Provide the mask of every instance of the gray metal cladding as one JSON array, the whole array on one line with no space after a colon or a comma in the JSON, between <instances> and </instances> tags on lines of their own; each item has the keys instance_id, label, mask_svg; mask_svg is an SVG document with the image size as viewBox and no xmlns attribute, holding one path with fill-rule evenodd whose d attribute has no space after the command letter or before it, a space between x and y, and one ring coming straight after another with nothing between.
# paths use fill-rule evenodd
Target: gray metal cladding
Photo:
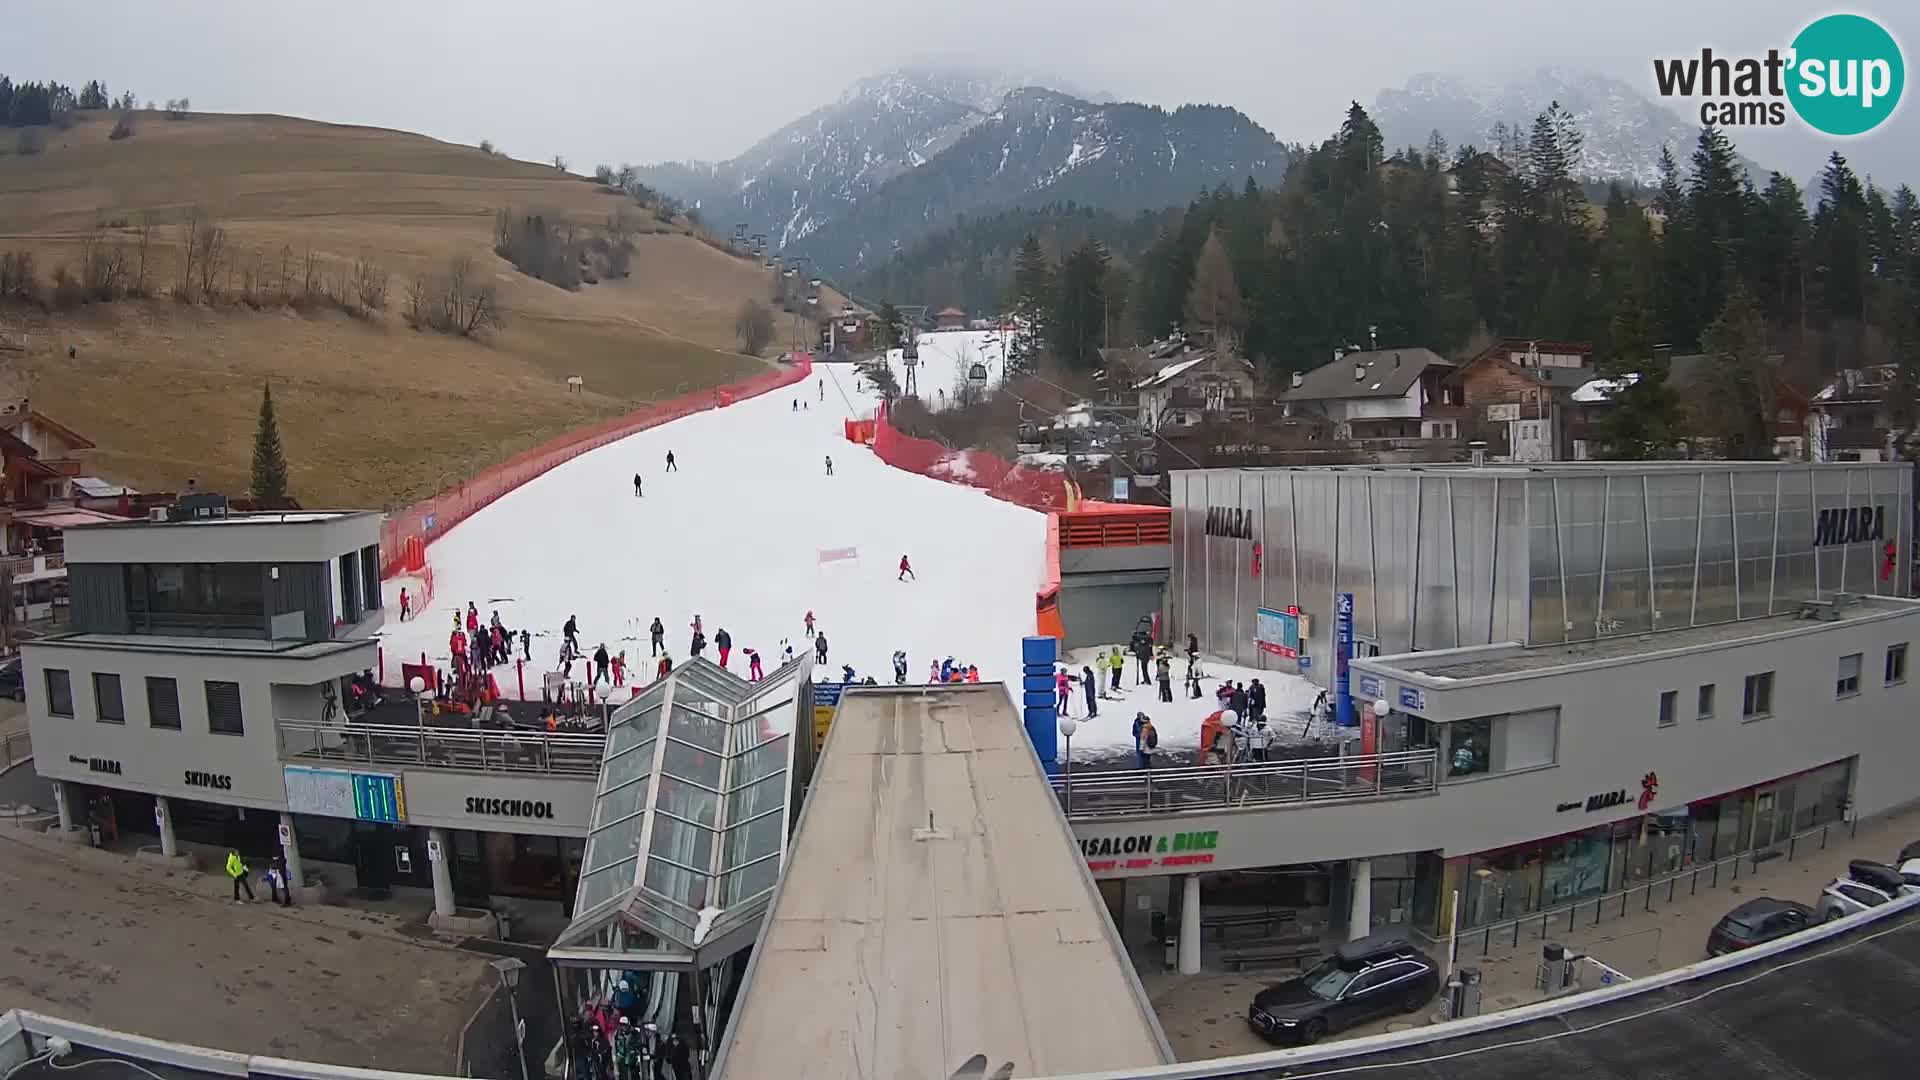
<instances>
[{"instance_id":1,"label":"gray metal cladding","mask_svg":"<svg viewBox=\"0 0 1920 1080\"><path fill-rule=\"evenodd\" d=\"M1241 665L1295 670L1294 661L1260 652L1254 639L1255 609L1297 606L1310 620L1305 644L1317 682L1330 672L1336 593L1353 593L1356 637L1387 654L1513 640L1539 645L1763 617L1836 592L1909 595L1913 478L1906 464L1572 463L1530 468L1368 467L1186 471L1173 473L1172 637L1198 634L1205 650Z\"/></svg>"}]
</instances>

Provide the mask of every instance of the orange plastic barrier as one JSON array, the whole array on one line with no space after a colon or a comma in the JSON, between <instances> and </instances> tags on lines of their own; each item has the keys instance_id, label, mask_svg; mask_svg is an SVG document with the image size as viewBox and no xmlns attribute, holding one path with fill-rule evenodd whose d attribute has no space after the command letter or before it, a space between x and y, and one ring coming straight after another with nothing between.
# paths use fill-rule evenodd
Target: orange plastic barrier
<instances>
[{"instance_id":1,"label":"orange plastic barrier","mask_svg":"<svg viewBox=\"0 0 1920 1080\"><path fill-rule=\"evenodd\" d=\"M698 391L564 434L394 514L383 523L380 546L382 577L391 577L409 568L418 573L425 565L425 545L502 496L576 456L652 427L803 381L811 374L811 363L804 353L796 353L797 363L715 390ZM418 547L410 549L409 540L419 540Z\"/></svg>"},{"instance_id":2,"label":"orange plastic barrier","mask_svg":"<svg viewBox=\"0 0 1920 1080\"><path fill-rule=\"evenodd\" d=\"M934 441L905 435L890 425L884 405L874 421L873 451L881 460L894 467L954 483L982 489L994 497L1046 513L1072 509L1078 496L1063 472L1013 465L993 454L979 450L953 451Z\"/></svg>"},{"instance_id":3,"label":"orange plastic barrier","mask_svg":"<svg viewBox=\"0 0 1920 1080\"><path fill-rule=\"evenodd\" d=\"M876 421L872 420L846 420L844 426L846 439L851 442L863 445L870 445L874 442Z\"/></svg>"},{"instance_id":4,"label":"orange plastic barrier","mask_svg":"<svg viewBox=\"0 0 1920 1080\"><path fill-rule=\"evenodd\" d=\"M1079 508L1060 515L1060 543L1062 547L1077 548L1169 544L1170 540L1171 509L1167 507L1128 507L1101 503L1097 509L1083 502Z\"/></svg>"},{"instance_id":5,"label":"orange plastic barrier","mask_svg":"<svg viewBox=\"0 0 1920 1080\"><path fill-rule=\"evenodd\" d=\"M1060 557L1060 514L1049 512L1046 533L1046 577L1036 595L1036 635L1049 636L1064 642L1064 625L1059 609L1059 597L1061 582Z\"/></svg>"}]
</instances>

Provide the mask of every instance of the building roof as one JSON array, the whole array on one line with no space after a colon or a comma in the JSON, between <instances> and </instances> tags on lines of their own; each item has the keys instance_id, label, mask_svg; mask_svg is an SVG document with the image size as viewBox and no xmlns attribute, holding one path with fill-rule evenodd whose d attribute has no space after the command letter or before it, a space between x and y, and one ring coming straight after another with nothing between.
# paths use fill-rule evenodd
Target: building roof
<instances>
[{"instance_id":1,"label":"building roof","mask_svg":"<svg viewBox=\"0 0 1920 1080\"><path fill-rule=\"evenodd\" d=\"M1392 398L1404 395L1423 372L1431 368L1451 370L1456 366L1424 346L1347 353L1339 359L1302 374L1300 386L1288 389L1278 396L1285 401L1337 400L1360 398Z\"/></svg>"},{"instance_id":2,"label":"building roof","mask_svg":"<svg viewBox=\"0 0 1920 1080\"><path fill-rule=\"evenodd\" d=\"M140 494L136 489L93 476L80 476L72 478L72 485L81 495L92 498L104 498Z\"/></svg>"},{"instance_id":3,"label":"building roof","mask_svg":"<svg viewBox=\"0 0 1920 1080\"><path fill-rule=\"evenodd\" d=\"M90 523L90 527L135 528L145 529L199 527L226 525L284 525L311 524L362 516L379 516L377 511L353 510L284 512L280 511L245 512L229 510L226 515L217 517L173 518L163 521L157 521L146 518L130 519L101 514L99 522Z\"/></svg>"},{"instance_id":4,"label":"building roof","mask_svg":"<svg viewBox=\"0 0 1920 1080\"><path fill-rule=\"evenodd\" d=\"M92 449L96 445L85 437L36 410L31 410L24 416L16 416L14 420L15 425L29 420L61 436L72 449Z\"/></svg>"},{"instance_id":5,"label":"building roof","mask_svg":"<svg viewBox=\"0 0 1920 1080\"><path fill-rule=\"evenodd\" d=\"M32 525L36 527L64 529L79 526L116 523L127 523L130 519L90 509L78 507L61 507L42 510L21 510L12 512L12 518L15 523Z\"/></svg>"},{"instance_id":6,"label":"building roof","mask_svg":"<svg viewBox=\"0 0 1920 1080\"><path fill-rule=\"evenodd\" d=\"M957 316L965 316L966 312L961 309L953 307L948 307L942 309L936 313L938 317Z\"/></svg>"},{"instance_id":7,"label":"building roof","mask_svg":"<svg viewBox=\"0 0 1920 1080\"><path fill-rule=\"evenodd\" d=\"M1180 375L1207 359L1209 354L1202 353L1161 366L1151 375L1135 384L1135 389L1150 389L1167 385Z\"/></svg>"}]
</instances>

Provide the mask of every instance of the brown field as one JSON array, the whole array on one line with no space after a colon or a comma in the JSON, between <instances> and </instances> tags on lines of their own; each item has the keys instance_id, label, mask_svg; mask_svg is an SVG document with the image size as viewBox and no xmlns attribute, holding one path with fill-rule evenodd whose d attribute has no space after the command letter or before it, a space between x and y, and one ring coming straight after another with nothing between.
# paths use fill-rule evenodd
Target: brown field
<instances>
[{"instance_id":1,"label":"brown field","mask_svg":"<svg viewBox=\"0 0 1920 1080\"><path fill-rule=\"evenodd\" d=\"M77 269L81 242L90 234L128 245L145 217L163 222L150 262L148 288L164 293L176 283L181 257L178 223L191 205L218 217L229 231L229 295L250 267L277 297L284 262L296 283L308 248L331 274L365 258L392 273L389 312L373 321L267 303L260 311L230 301L183 304L164 298L90 305L67 313L0 307L0 333L27 341L27 353L0 352L0 378L19 383L38 408L96 441L92 471L143 489L173 489L188 479L236 492L245 488L261 384L272 380L295 495L308 505L397 505L558 433L656 399L744 377L763 363L735 353L733 323L743 299L768 295L770 274L755 261L737 259L575 176L406 133L267 116L197 115L180 122L142 113L134 138L110 143L106 115L82 114L72 131L48 131L43 155L19 157L9 133L0 132L0 248L33 250L43 280L61 263ZM503 206L557 212L584 226L600 226L620 207L638 223L631 277L567 292L520 274L491 251L494 214ZM478 342L411 330L398 318L407 280L465 254L497 285L507 324ZM584 378L586 393L565 393L570 375Z\"/></svg>"}]
</instances>

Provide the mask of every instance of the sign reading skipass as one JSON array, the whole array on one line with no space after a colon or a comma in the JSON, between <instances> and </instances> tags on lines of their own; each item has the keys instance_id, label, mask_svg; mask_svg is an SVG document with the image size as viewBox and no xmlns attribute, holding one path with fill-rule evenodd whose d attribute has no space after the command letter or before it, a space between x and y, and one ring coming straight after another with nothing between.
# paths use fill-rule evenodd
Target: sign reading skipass
<instances>
[{"instance_id":1,"label":"sign reading skipass","mask_svg":"<svg viewBox=\"0 0 1920 1080\"><path fill-rule=\"evenodd\" d=\"M1183 872L1193 867L1213 864L1219 841L1218 830L1185 832L1147 832L1085 837L1079 839L1089 871L1095 874L1122 872Z\"/></svg>"}]
</instances>

